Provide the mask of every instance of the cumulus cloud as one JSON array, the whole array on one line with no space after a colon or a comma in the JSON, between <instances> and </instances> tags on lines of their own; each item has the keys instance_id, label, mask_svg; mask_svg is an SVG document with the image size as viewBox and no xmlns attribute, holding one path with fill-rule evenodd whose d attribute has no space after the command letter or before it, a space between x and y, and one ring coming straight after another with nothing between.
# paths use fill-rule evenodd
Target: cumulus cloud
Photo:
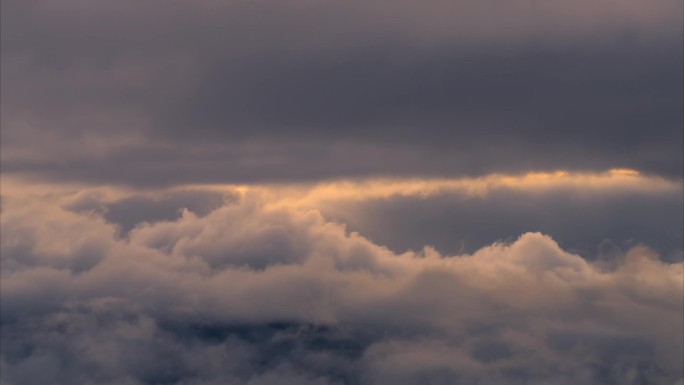
<instances>
[{"instance_id":1,"label":"cumulus cloud","mask_svg":"<svg viewBox=\"0 0 684 385\"><path fill-rule=\"evenodd\" d=\"M682 2L673 0L479 1L280 0L92 1L4 0L1 5L2 187L0 226L0 385L67 384L244 384L259 385L492 384L683 385L684 339L682 237Z\"/></svg>"},{"instance_id":2,"label":"cumulus cloud","mask_svg":"<svg viewBox=\"0 0 684 385\"><path fill-rule=\"evenodd\" d=\"M564 250L550 237L540 233L524 233L512 242L495 243L468 254L446 256L432 248L398 254L325 218L313 209L269 205L265 196L253 190L201 216L186 209L177 219L142 222L125 236L98 211L76 211L64 204L75 197L4 196L2 209L1 372L3 384L73 383L126 384L385 384L389 383L566 384L674 384L682 380L683 263L665 263L646 247L632 248L610 269Z\"/></svg>"}]
</instances>

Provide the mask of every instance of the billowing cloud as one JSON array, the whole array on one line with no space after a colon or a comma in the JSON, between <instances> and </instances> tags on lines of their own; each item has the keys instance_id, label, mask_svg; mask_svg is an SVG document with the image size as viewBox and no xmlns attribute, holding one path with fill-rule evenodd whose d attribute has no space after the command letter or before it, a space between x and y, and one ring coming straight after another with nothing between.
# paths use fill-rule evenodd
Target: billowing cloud
<instances>
[{"instance_id":1,"label":"billowing cloud","mask_svg":"<svg viewBox=\"0 0 684 385\"><path fill-rule=\"evenodd\" d=\"M262 191L236 188L222 206L200 216L186 210L176 219L142 222L125 235L98 210L74 210L74 202L83 202L85 193L4 195L2 204L1 359L3 384L71 383L278 384L495 383L544 384L675 384L682 380L683 263L665 263L648 247L638 246L620 256L612 266L591 262L560 247L549 235L528 232L507 243L494 243L469 254L445 255L432 248L398 254L325 219L316 209L278 204Z\"/></svg>"},{"instance_id":2,"label":"billowing cloud","mask_svg":"<svg viewBox=\"0 0 684 385\"><path fill-rule=\"evenodd\" d=\"M0 385L69 384L250 384L374 385L381 384L684 385L683 166L683 3L677 0L537 1L228 0L160 1L7 0L2 2L0 88L2 107L0 193Z\"/></svg>"}]
</instances>

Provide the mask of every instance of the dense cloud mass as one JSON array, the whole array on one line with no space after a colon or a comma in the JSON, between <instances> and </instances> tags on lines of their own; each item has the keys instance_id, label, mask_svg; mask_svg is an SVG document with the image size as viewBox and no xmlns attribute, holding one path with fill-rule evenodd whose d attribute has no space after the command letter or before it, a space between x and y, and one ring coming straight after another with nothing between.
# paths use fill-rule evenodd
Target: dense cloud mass
<instances>
[{"instance_id":1,"label":"dense cloud mass","mask_svg":"<svg viewBox=\"0 0 684 385\"><path fill-rule=\"evenodd\" d=\"M453 176L555 169L598 170L624 166L677 178L682 173L682 2L673 0L637 1L438 1L269 1L118 1L113 5L83 1L9 0L3 2L2 29L3 171L64 180L146 185L315 179L374 175Z\"/></svg>"},{"instance_id":2,"label":"dense cloud mass","mask_svg":"<svg viewBox=\"0 0 684 385\"><path fill-rule=\"evenodd\" d=\"M107 220L107 206L122 207L122 202L159 209L160 199L141 195L108 197L104 191L4 195L2 201L1 384L413 384L682 384L684 302L682 263L665 263L646 246L638 246L615 258L612 263L592 262L562 249L549 235L526 232L510 243L494 243L469 254L444 255L432 248L397 254L336 223L326 221L319 211L276 202L264 191L238 189L212 193L166 192L165 200L193 203L202 213L183 210L175 220L158 216L127 231ZM197 201L222 201L211 210Z\"/></svg>"},{"instance_id":3,"label":"dense cloud mass","mask_svg":"<svg viewBox=\"0 0 684 385\"><path fill-rule=\"evenodd\" d=\"M684 89L684 3L680 0L194 0L122 0L103 2L80 0L3 0L1 12L0 263L0 385L290 385L576 385L684 385Z\"/></svg>"}]
</instances>

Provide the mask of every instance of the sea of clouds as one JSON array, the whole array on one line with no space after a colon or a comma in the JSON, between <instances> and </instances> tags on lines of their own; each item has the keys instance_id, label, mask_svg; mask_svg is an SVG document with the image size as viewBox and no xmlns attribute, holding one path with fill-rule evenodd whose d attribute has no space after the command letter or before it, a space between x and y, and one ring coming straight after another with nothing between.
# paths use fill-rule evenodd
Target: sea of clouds
<instances>
[{"instance_id":1,"label":"sea of clouds","mask_svg":"<svg viewBox=\"0 0 684 385\"><path fill-rule=\"evenodd\" d=\"M662 262L653 250L638 245L610 261L590 260L562 249L552 237L541 233L524 233L512 242L498 242L464 255L443 255L433 248L397 253L323 217L318 210L272 203L264 193L235 190L200 194L204 203L171 218L156 218L140 197L117 198L150 218L126 229L110 220L115 203L103 202L103 195L80 192L60 194L2 196L1 381L3 385L42 384L572 384L682 384L684 303L682 262ZM177 204L191 202L176 193Z\"/></svg>"}]
</instances>

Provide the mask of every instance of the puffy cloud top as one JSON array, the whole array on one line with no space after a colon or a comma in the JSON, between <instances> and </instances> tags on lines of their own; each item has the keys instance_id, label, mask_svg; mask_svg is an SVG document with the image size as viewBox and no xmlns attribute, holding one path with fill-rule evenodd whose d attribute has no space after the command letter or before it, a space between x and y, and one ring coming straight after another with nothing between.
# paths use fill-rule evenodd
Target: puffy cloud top
<instances>
[{"instance_id":1,"label":"puffy cloud top","mask_svg":"<svg viewBox=\"0 0 684 385\"><path fill-rule=\"evenodd\" d=\"M186 210L176 219L138 224L125 237L97 211L72 211L73 197L5 197L2 209L2 381L7 384L70 383L280 384L497 383L673 384L681 380L682 361L683 263L664 263L646 247L633 248L612 267L594 263L562 249L550 236L527 232L511 243L495 243L471 254L447 256L432 248L398 254L323 218L317 210L271 206L255 191L201 216Z\"/></svg>"}]
</instances>

